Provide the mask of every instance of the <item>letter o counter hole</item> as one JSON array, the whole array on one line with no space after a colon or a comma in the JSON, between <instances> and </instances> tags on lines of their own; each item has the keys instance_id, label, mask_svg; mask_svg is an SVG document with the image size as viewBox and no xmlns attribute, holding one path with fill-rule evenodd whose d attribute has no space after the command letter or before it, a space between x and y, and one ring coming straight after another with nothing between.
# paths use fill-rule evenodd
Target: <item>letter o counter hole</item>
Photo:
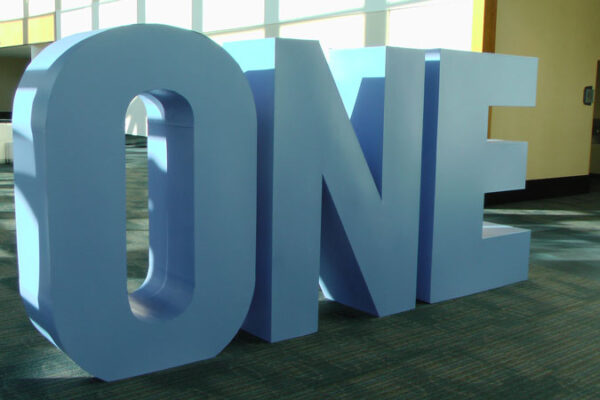
<instances>
[{"instance_id":1,"label":"letter o counter hole","mask_svg":"<svg viewBox=\"0 0 600 400\"><path fill-rule=\"evenodd\" d=\"M172 91L154 90L137 95L131 102L125 116L126 149L127 287L131 310L135 316L143 320L170 319L182 313L189 304L194 290L193 216L193 118L191 106L182 96ZM147 145L144 137L147 133Z\"/></svg>"},{"instance_id":2,"label":"letter o counter hole","mask_svg":"<svg viewBox=\"0 0 600 400\"><path fill-rule=\"evenodd\" d=\"M125 121L126 169L126 215L127 221L126 225L127 239L127 287L129 295L140 288L148 273L148 255L149 251L148 236L148 186L147 129L147 113L143 100L137 95L131 102L127 110Z\"/></svg>"}]
</instances>

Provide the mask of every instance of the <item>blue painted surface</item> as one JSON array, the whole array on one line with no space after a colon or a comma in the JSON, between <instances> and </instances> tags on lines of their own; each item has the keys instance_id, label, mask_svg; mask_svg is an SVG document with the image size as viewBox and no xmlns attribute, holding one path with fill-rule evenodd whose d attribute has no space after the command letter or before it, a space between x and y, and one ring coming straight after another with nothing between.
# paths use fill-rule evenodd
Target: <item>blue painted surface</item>
<instances>
[{"instance_id":1,"label":"blue painted surface","mask_svg":"<svg viewBox=\"0 0 600 400\"><path fill-rule=\"evenodd\" d=\"M483 54L442 50L429 52L426 69L424 129L421 210L421 227L419 248L418 299L428 302L437 302L478 292L527 279L530 235L530 231L504 226L486 224L482 222L484 193L523 188L525 183L527 143L487 140L488 106L535 106L537 75L537 59L493 54Z\"/></svg>"},{"instance_id":2,"label":"blue painted surface","mask_svg":"<svg viewBox=\"0 0 600 400\"><path fill-rule=\"evenodd\" d=\"M530 106L535 103L537 59L457 52L378 48L332 51L328 65L317 42L285 39L270 39L226 44L227 52L200 34L165 26L139 25L72 36L50 45L30 64L16 93L14 112L15 189L20 290L34 327L87 371L105 380L120 379L208 358L220 353L240 327L268 341L278 341L316 332L318 324L318 284L328 298L379 317L413 309L417 298L431 303L526 279L530 233L524 230L483 223L483 193L522 187L525 180L526 144L485 140L488 105ZM140 289L128 296L126 285L124 115L130 100L140 94L149 114L148 154L150 246L149 275Z\"/></svg>"},{"instance_id":3,"label":"blue painted surface","mask_svg":"<svg viewBox=\"0 0 600 400\"><path fill-rule=\"evenodd\" d=\"M282 39L225 44L225 48L240 64L251 84L257 106L259 126L259 216L257 242L257 284L253 303L243 328L269 341L278 341L316 332L318 323L318 282L328 298L378 316L383 316L411 309L415 304L418 221L424 69L424 52L415 50L376 48L332 52L329 68L317 42ZM265 47L270 49L269 58L258 66L251 54L264 54Z\"/></svg>"},{"instance_id":4,"label":"blue painted surface","mask_svg":"<svg viewBox=\"0 0 600 400\"><path fill-rule=\"evenodd\" d=\"M215 356L230 342L245 318L254 288L256 217L256 116L251 91L240 68L221 47L198 33L163 26L141 25L79 35L52 44L32 62L21 81L15 100L15 175L17 227L21 291L29 315L36 327L83 368L103 380L113 380L185 364ZM130 100L139 93L150 106L149 130L150 271L146 283L129 297L126 284L124 115Z\"/></svg>"}]
</instances>

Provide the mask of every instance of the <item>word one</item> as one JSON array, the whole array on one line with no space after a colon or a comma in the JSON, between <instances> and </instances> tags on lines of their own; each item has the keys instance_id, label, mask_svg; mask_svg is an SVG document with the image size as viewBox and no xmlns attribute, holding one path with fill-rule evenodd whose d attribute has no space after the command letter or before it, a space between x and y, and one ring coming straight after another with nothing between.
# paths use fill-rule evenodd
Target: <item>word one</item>
<instances>
[{"instance_id":1,"label":"word one","mask_svg":"<svg viewBox=\"0 0 600 400\"><path fill-rule=\"evenodd\" d=\"M442 50L426 51L386 47L333 51L327 62L317 41L270 39L232 43L221 47L199 33L158 25L136 25L68 37L50 45L29 65L18 88L14 105L14 167L20 291L34 326L89 373L105 380L116 380L217 356L241 328L272 343L318 331L318 285L327 298L379 317L414 309L416 299L437 302L527 279L530 231L483 223L483 193L524 187L527 144L485 139L489 105L531 106L535 103L537 59ZM149 273L141 288L129 295L127 289L124 118L129 102L139 94L148 110Z\"/></svg>"}]
</instances>

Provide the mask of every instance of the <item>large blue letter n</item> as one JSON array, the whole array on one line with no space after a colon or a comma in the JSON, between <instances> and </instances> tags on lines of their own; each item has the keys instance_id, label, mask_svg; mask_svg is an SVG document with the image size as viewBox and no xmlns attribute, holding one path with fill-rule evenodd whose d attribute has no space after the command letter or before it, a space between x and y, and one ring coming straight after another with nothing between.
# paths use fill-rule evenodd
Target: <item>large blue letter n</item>
<instances>
[{"instance_id":1,"label":"large blue letter n","mask_svg":"<svg viewBox=\"0 0 600 400\"><path fill-rule=\"evenodd\" d=\"M330 59L331 73L318 42L277 39L225 44L225 48L242 67L253 91L257 108L259 137L257 259L257 278L255 295L243 329L269 341L278 341L316 332L318 323L318 283L327 298L377 316L385 316L414 308L416 293L416 273L424 71L424 51L389 48L370 48L333 52Z\"/></svg>"}]
</instances>

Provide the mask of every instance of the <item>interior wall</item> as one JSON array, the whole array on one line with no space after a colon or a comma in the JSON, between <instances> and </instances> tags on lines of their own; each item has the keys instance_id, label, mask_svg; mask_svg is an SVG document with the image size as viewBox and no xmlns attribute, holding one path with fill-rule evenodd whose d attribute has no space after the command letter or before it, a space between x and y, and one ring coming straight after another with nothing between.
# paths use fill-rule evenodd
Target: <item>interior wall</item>
<instances>
[{"instance_id":1,"label":"interior wall","mask_svg":"<svg viewBox=\"0 0 600 400\"><path fill-rule=\"evenodd\" d=\"M494 107L492 115L491 138L527 141L529 146L527 179L539 179L585 175L589 174L593 107L583 105L583 88L595 84L597 62L600 57L600 25L597 20L600 13L600 1L594 0L497 0L496 53L532 56L539 57L537 104L535 108L508 108Z\"/></svg>"},{"instance_id":2,"label":"interior wall","mask_svg":"<svg viewBox=\"0 0 600 400\"><path fill-rule=\"evenodd\" d=\"M600 174L600 127L596 125L592 141L592 147L590 163L590 173L596 174ZM596 83L595 88L594 115L594 119L597 125L600 118L600 59L597 64Z\"/></svg>"},{"instance_id":3,"label":"interior wall","mask_svg":"<svg viewBox=\"0 0 600 400\"><path fill-rule=\"evenodd\" d=\"M600 58L597 63L596 82L596 84L594 88L595 92L594 109L594 119L600 119L600 90L597 89L600 87Z\"/></svg>"},{"instance_id":4,"label":"interior wall","mask_svg":"<svg viewBox=\"0 0 600 400\"><path fill-rule=\"evenodd\" d=\"M12 111L12 105L15 92L19 82L30 60L26 58L0 57L0 111Z\"/></svg>"}]
</instances>

